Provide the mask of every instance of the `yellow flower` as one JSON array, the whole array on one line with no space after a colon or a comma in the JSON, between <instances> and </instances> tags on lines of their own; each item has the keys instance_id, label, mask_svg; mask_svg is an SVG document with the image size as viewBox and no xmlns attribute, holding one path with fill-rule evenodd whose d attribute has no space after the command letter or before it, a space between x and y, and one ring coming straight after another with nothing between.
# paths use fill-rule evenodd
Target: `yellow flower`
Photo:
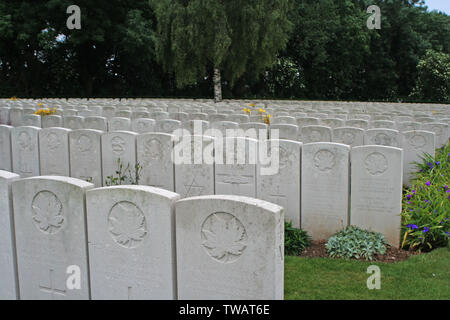
<instances>
[{"instance_id":1,"label":"yellow flower","mask_svg":"<svg viewBox=\"0 0 450 320\"><path fill-rule=\"evenodd\" d=\"M15 101L18 99L16 98L18 97L14 96L10 98L11 101Z\"/></svg>"},{"instance_id":2,"label":"yellow flower","mask_svg":"<svg viewBox=\"0 0 450 320\"><path fill-rule=\"evenodd\" d=\"M254 103L250 103L249 106L251 107L255 107L255 104Z\"/></svg>"},{"instance_id":3,"label":"yellow flower","mask_svg":"<svg viewBox=\"0 0 450 320\"><path fill-rule=\"evenodd\" d=\"M52 114L56 112L56 108L54 108L51 110L48 108L44 108L37 110L34 114L43 116Z\"/></svg>"}]
</instances>

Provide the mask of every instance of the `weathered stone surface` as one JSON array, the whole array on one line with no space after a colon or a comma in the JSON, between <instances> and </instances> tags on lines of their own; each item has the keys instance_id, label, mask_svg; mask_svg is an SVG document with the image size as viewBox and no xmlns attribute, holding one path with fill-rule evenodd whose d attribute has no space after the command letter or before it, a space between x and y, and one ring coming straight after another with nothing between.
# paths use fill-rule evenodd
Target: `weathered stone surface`
<instances>
[{"instance_id":1,"label":"weathered stone surface","mask_svg":"<svg viewBox=\"0 0 450 320\"><path fill-rule=\"evenodd\" d=\"M0 254L0 300L13 300L18 299L19 295L18 286L16 253L15 244L14 223L12 206L11 183L21 177L19 175L6 171L0 171Z\"/></svg>"},{"instance_id":2,"label":"weathered stone surface","mask_svg":"<svg viewBox=\"0 0 450 320\"><path fill-rule=\"evenodd\" d=\"M104 181L102 178L102 166L101 143L101 138L103 131L88 129L81 130L75 130L69 133L69 150L71 167L70 165L70 176L82 180L93 183L97 187L101 187Z\"/></svg>"},{"instance_id":3,"label":"weathered stone surface","mask_svg":"<svg viewBox=\"0 0 450 320\"><path fill-rule=\"evenodd\" d=\"M12 168L12 160L11 137L11 132L14 128L11 126L4 125L0 125L0 151L1 149L0 156L0 170L11 171L9 172L13 171Z\"/></svg>"},{"instance_id":4,"label":"weathered stone surface","mask_svg":"<svg viewBox=\"0 0 450 320\"><path fill-rule=\"evenodd\" d=\"M41 128L27 126L25 127L16 127L12 130L11 137L13 171L23 177L40 176L39 151L39 142L38 135Z\"/></svg>"},{"instance_id":5,"label":"weathered stone surface","mask_svg":"<svg viewBox=\"0 0 450 320\"><path fill-rule=\"evenodd\" d=\"M39 142L40 164L40 175L47 175L70 176L69 137L70 129L51 127L53 128L46 128L39 131Z\"/></svg>"},{"instance_id":6,"label":"weathered stone surface","mask_svg":"<svg viewBox=\"0 0 450 320\"><path fill-rule=\"evenodd\" d=\"M85 199L85 191L93 187L92 184L74 178L41 176L15 181L12 185L17 255L18 273L21 299L29 300L52 299L58 300L89 299L89 289L86 226ZM67 286L67 272L71 267L80 270L80 289L70 290Z\"/></svg>"},{"instance_id":7,"label":"weathered stone surface","mask_svg":"<svg viewBox=\"0 0 450 320\"><path fill-rule=\"evenodd\" d=\"M309 143L302 146L302 181L301 186L302 194L301 205L302 209L301 224L302 229L307 231L314 240L328 239L333 234L339 231L348 225L349 203L349 156L350 148L348 145L333 143Z\"/></svg>"},{"instance_id":8,"label":"weathered stone surface","mask_svg":"<svg viewBox=\"0 0 450 320\"><path fill-rule=\"evenodd\" d=\"M353 148L351 152L352 165L351 176L351 212L350 223L362 228L382 233L388 242L395 247L399 247L400 243L400 235L401 217L400 219L402 196L402 176L403 150L398 148L370 145L372 146L362 146Z\"/></svg>"},{"instance_id":9,"label":"weathered stone surface","mask_svg":"<svg viewBox=\"0 0 450 320\"><path fill-rule=\"evenodd\" d=\"M284 213L281 207L264 201L250 198L233 196L216 195L190 198L178 201L176 205L176 223L178 299L194 299L199 300L220 299L269 299L283 299L284 257Z\"/></svg>"},{"instance_id":10,"label":"weathered stone surface","mask_svg":"<svg viewBox=\"0 0 450 320\"><path fill-rule=\"evenodd\" d=\"M176 274L174 202L179 199L179 195L162 189L145 186L117 186L113 187L95 189L87 192L87 199L90 273L92 299L132 300L149 299L176 299Z\"/></svg>"}]
</instances>

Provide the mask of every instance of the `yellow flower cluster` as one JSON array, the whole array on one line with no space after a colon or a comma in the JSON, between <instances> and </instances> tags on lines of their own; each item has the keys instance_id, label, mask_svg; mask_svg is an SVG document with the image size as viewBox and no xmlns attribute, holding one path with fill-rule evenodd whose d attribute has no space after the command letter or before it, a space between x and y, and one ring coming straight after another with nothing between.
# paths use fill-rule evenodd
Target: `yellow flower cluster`
<instances>
[{"instance_id":1,"label":"yellow flower cluster","mask_svg":"<svg viewBox=\"0 0 450 320\"><path fill-rule=\"evenodd\" d=\"M264 114L263 117L263 122L267 124L268 125L270 125L270 121L271 115L269 114Z\"/></svg>"},{"instance_id":2,"label":"yellow flower cluster","mask_svg":"<svg viewBox=\"0 0 450 320\"><path fill-rule=\"evenodd\" d=\"M259 108L258 111L258 115L259 113L262 117L263 122L269 125L270 125L270 120L271 116L272 115L268 114L266 110L262 108ZM255 105L254 103L247 104L250 108L246 107L243 108L243 111L250 115L252 111L252 109L250 109L256 106Z\"/></svg>"},{"instance_id":3,"label":"yellow flower cluster","mask_svg":"<svg viewBox=\"0 0 450 320\"><path fill-rule=\"evenodd\" d=\"M40 109L35 112L34 114L44 116L50 115L55 113L56 112L56 108L48 109L50 108L43 108L45 109Z\"/></svg>"},{"instance_id":4,"label":"yellow flower cluster","mask_svg":"<svg viewBox=\"0 0 450 320\"><path fill-rule=\"evenodd\" d=\"M17 99L18 98L14 96L9 99L12 101L16 101Z\"/></svg>"}]
</instances>

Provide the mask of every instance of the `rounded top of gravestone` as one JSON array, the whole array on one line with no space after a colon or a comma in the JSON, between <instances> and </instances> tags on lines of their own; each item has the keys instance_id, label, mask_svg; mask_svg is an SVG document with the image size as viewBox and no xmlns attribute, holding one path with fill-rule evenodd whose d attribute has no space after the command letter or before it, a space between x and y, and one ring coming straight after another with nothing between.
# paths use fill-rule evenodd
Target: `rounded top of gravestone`
<instances>
[{"instance_id":1,"label":"rounded top of gravestone","mask_svg":"<svg viewBox=\"0 0 450 320\"><path fill-rule=\"evenodd\" d=\"M20 182L34 180L47 180L66 183L74 185L80 188L91 188L95 186L91 183L87 182L86 181L74 178L61 176L34 176L36 177L32 177L21 179Z\"/></svg>"},{"instance_id":2,"label":"rounded top of gravestone","mask_svg":"<svg viewBox=\"0 0 450 320\"><path fill-rule=\"evenodd\" d=\"M0 170L0 178L5 179L15 179L20 178L20 175L13 173L8 171Z\"/></svg>"},{"instance_id":3,"label":"rounded top of gravestone","mask_svg":"<svg viewBox=\"0 0 450 320\"><path fill-rule=\"evenodd\" d=\"M121 185L119 186L113 186L98 188L88 191L88 193L101 192L107 190L114 190L135 191L148 192L161 197L169 199L173 199L175 200L181 197L180 196L179 194L168 190L150 186L138 185Z\"/></svg>"},{"instance_id":4,"label":"rounded top of gravestone","mask_svg":"<svg viewBox=\"0 0 450 320\"><path fill-rule=\"evenodd\" d=\"M225 201L242 203L258 207L262 209L274 212L282 211L283 207L266 201L254 198L244 196L228 195L207 195L203 196L199 196L182 199L176 203L182 203L191 201L214 200L221 200Z\"/></svg>"}]
</instances>

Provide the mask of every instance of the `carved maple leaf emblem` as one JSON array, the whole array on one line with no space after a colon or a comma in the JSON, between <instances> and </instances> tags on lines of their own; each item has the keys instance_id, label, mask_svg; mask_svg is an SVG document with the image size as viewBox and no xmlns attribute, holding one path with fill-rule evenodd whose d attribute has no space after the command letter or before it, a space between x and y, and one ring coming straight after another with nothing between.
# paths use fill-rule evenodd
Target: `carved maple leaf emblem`
<instances>
[{"instance_id":1,"label":"carved maple leaf emblem","mask_svg":"<svg viewBox=\"0 0 450 320\"><path fill-rule=\"evenodd\" d=\"M202 230L204 237L203 246L207 248L211 256L216 259L223 262L228 262L234 260L239 256L240 256L246 247L246 233L242 224L238 221L236 217L226 214L227 216L231 216L228 220L216 214L214 214L208 218L209 229L205 228Z\"/></svg>"},{"instance_id":2,"label":"carved maple leaf emblem","mask_svg":"<svg viewBox=\"0 0 450 320\"><path fill-rule=\"evenodd\" d=\"M373 175L379 175L383 173L387 170L388 166L387 161L384 155L380 153L372 153L367 157L365 161L366 169Z\"/></svg>"},{"instance_id":3,"label":"carved maple leaf emblem","mask_svg":"<svg viewBox=\"0 0 450 320\"><path fill-rule=\"evenodd\" d=\"M116 242L128 248L136 247L136 242L141 242L147 233L145 217L140 210L134 204L128 203L119 203L112 209L109 221L110 226L109 230Z\"/></svg>"},{"instance_id":4,"label":"carved maple leaf emblem","mask_svg":"<svg viewBox=\"0 0 450 320\"><path fill-rule=\"evenodd\" d=\"M61 203L54 194L46 191L38 193L35 198L32 205L33 215L33 219L40 230L47 233L53 233L55 229L59 229L64 221L64 217L62 215L62 205Z\"/></svg>"},{"instance_id":5,"label":"carved maple leaf emblem","mask_svg":"<svg viewBox=\"0 0 450 320\"><path fill-rule=\"evenodd\" d=\"M334 167L335 163L335 156L331 151L325 150L321 150L316 153L316 154L314 158L314 162L316 167L320 170L322 171L326 171L330 170Z\"/></svg>"}]
</instances>

